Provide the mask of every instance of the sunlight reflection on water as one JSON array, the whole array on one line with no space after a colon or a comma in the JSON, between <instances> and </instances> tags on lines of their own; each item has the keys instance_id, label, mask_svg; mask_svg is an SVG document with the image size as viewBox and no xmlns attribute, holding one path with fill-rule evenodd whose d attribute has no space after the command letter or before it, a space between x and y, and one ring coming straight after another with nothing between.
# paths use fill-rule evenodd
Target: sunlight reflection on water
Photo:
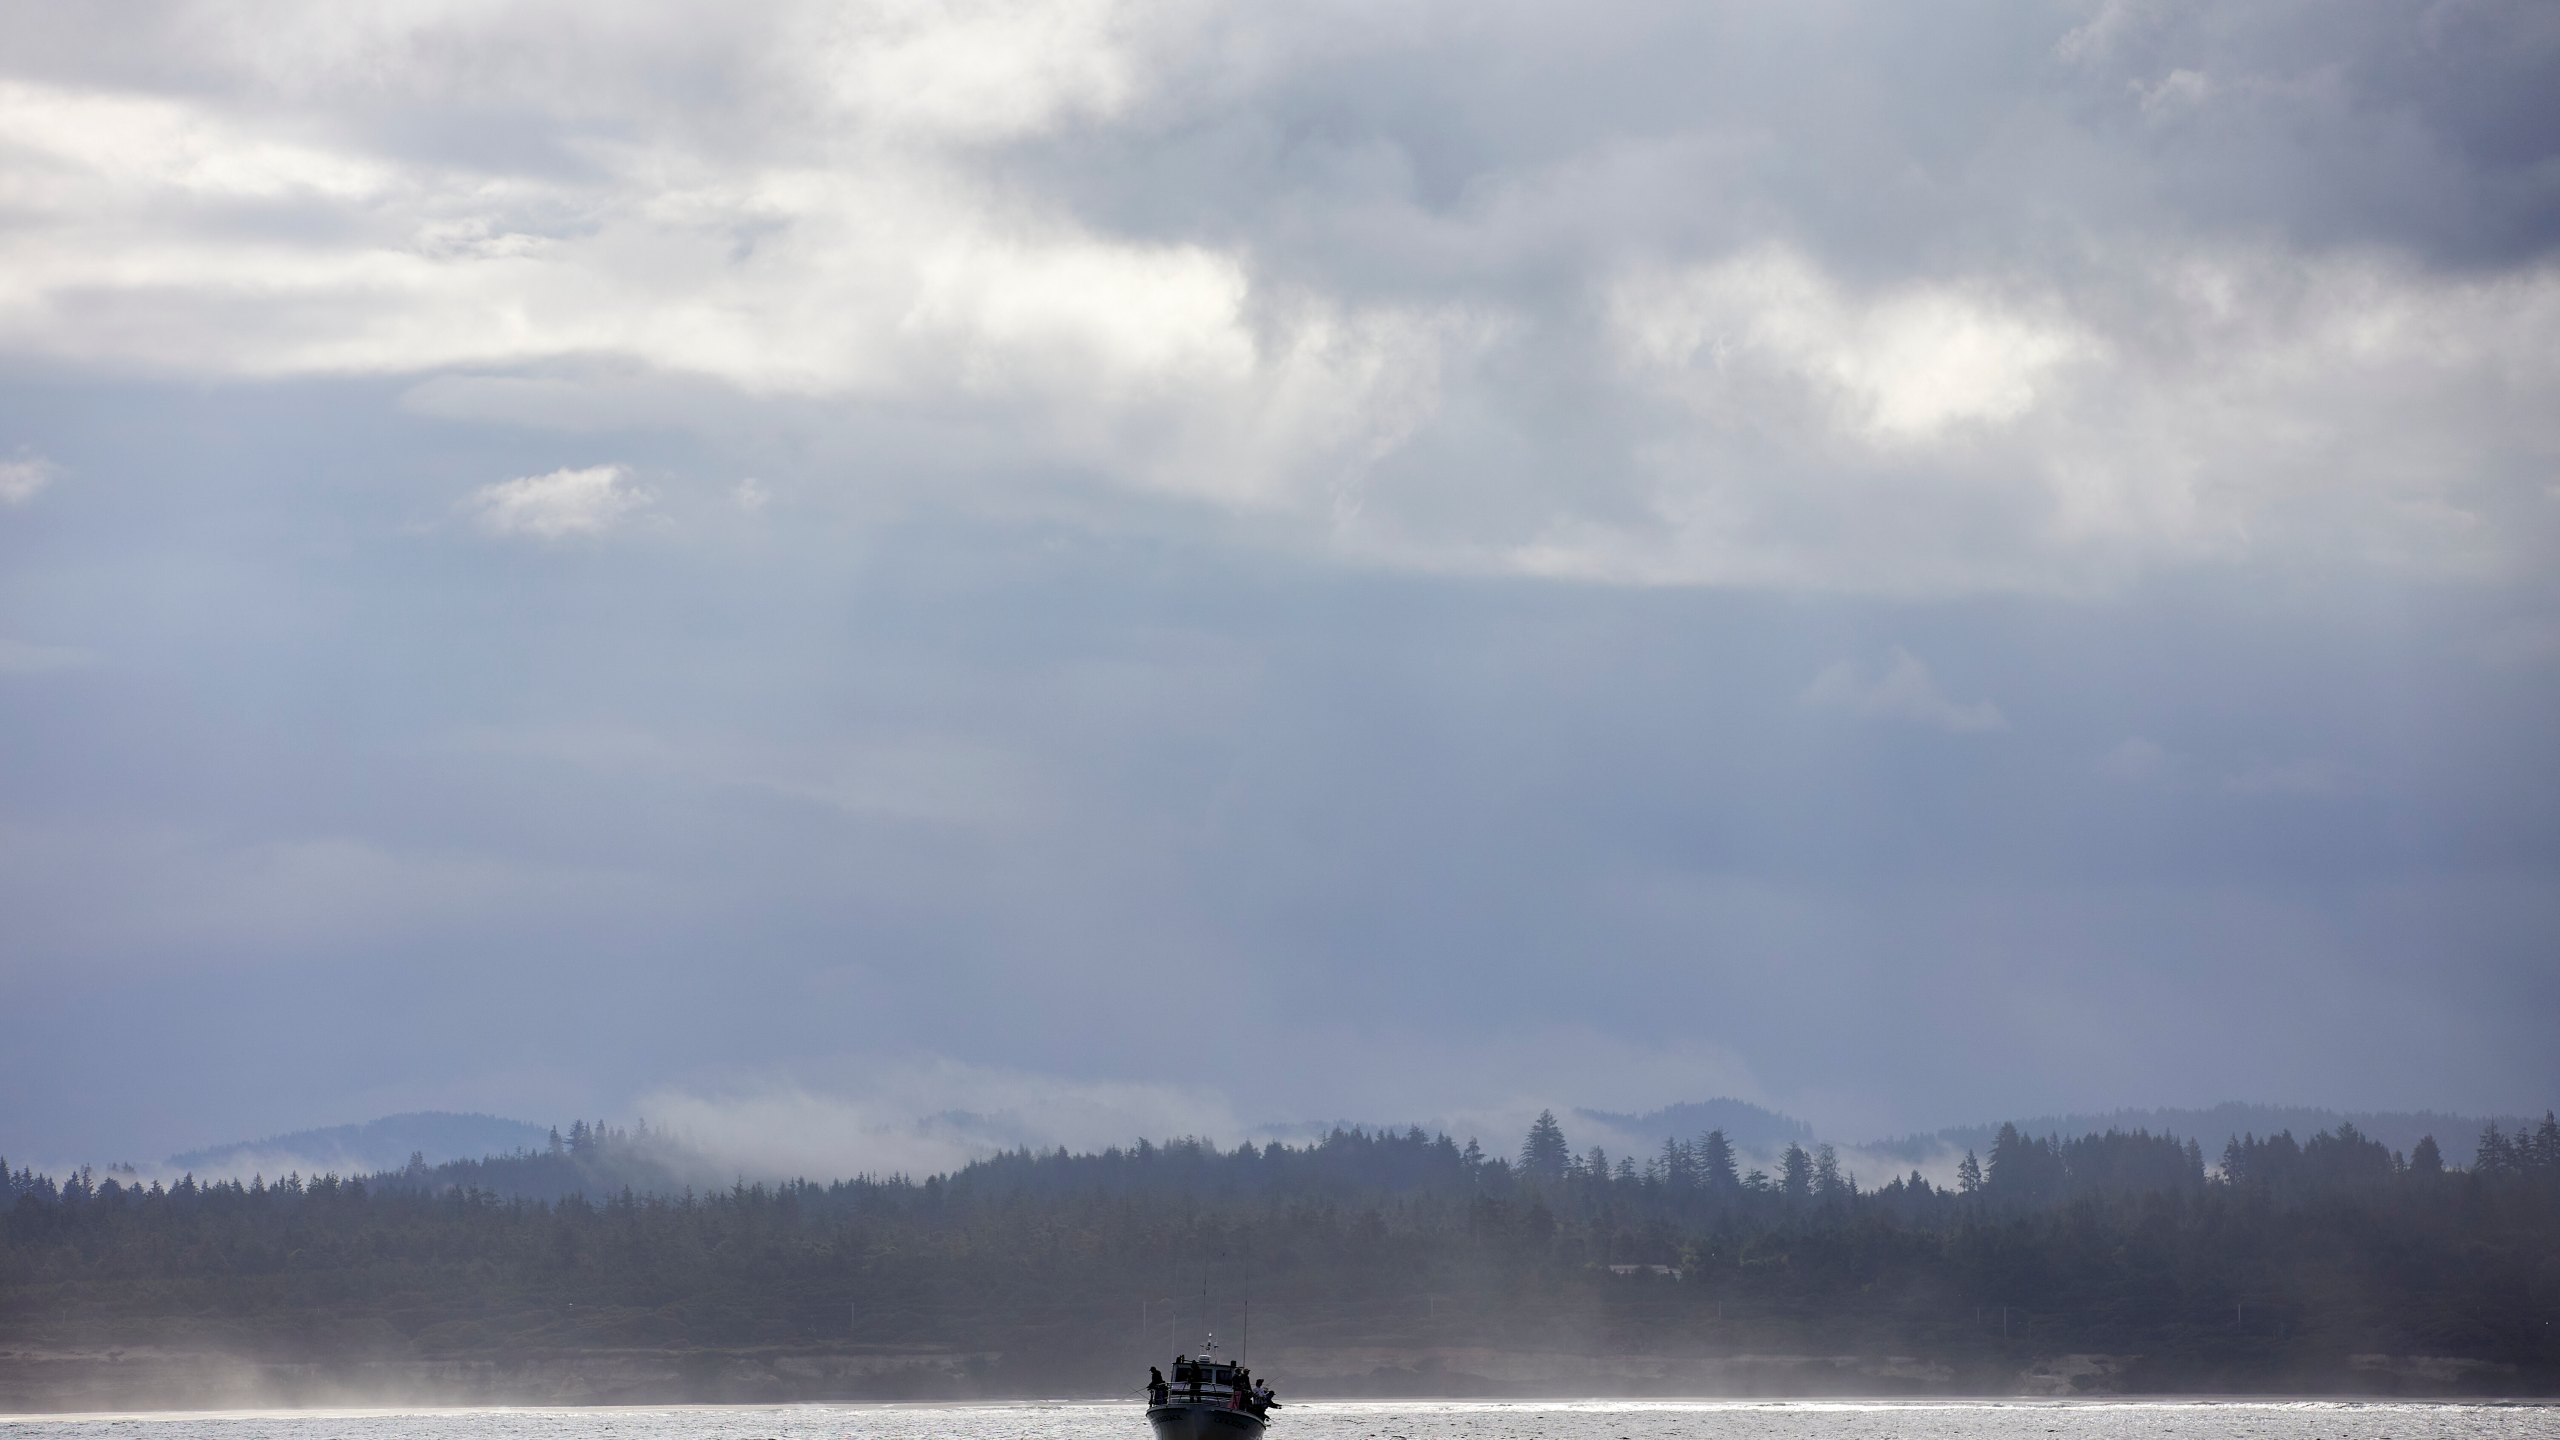
<instances>
[{"instance_id":1,"label":"sunlight reflection on water","mask_svg":"<svg viewBox=\"0 0 2560 1440\"><path fill-rule=\"evenodd\" d=\"M1437 1437L1484 1437L1488 1440L1631 1440L1689 1436L1697 1440L1991 1440L2136 1440L2160 1435L2208 1440L2543 1440L2560 1435L2560 1407L2326 1402L2259 1403L2227 1402L1937 1403L1624 1402L1365 1402L1291 1406L1273 1423L1271 1440L1433 1440ZM1032 1403L977 1406L633 1407L626 1408L264 1412L0 1418L0 1440L555 1440L986 1440L1049 1436L1061 1440L1145 1440L1144 1418L1127 1404Z\"/></svg>"}]
</instances>

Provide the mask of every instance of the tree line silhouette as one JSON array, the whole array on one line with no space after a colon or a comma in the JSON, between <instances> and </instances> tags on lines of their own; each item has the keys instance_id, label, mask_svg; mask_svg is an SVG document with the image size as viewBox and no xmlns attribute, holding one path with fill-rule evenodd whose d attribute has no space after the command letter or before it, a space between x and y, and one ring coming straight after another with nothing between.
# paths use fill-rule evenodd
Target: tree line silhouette
<instances>
[{"instance_id":1,"label":"tree line silhouette","mask_svg":"<svg viewBox=\"0 0 2560 1440\"><path fill-rule=\"evenodd\" d=\"M1609 1354L1917 1356L1913 1375L1859 1388L1998 1389L2039 1355L2114 1354L2118 1389L2456 1388L2526 1394L2560 1388L2560 1122L2482 1138L2470 1169L2447 1168L2431 1139L2402 1156L2353 1130L2234 1137L2211 1168L2195 1140L2141 1132L2034 1138L2007 1125L1944 1186L1915 1171L1863 1184L1828 1146L1790 1145L1762 1166L1714 1130L1640 1158L1573 1149L1553 1114L1541 1114L1512 1158L1427 1132L1341 1129L1307 1145L1145 1141L1092 1153L1013 1150L944 1174L685 1189L663 1138L582 1121L546 1150L355 1177L147 1182L84 1171L58 1178L0 1166L0 1343L23 1354L213 1350L327 1369L489 1357L885 1353L946 1356L939 1368L738 1394L707 1361L663 1399L1110 1391L1195 1323L1231 1331L1249 1295L1253 1343L1269 1352L1373 1357L1297 1384L1460 1391L1492 1385L1459 1369L1407 1375L1373 1356L1490 1350ZM0 1406L46 1403L38 1382L0 1365ZM2411 1381L2375 1356L2436 1357L2431 1381Z\"/></svg>"}]
</instances>

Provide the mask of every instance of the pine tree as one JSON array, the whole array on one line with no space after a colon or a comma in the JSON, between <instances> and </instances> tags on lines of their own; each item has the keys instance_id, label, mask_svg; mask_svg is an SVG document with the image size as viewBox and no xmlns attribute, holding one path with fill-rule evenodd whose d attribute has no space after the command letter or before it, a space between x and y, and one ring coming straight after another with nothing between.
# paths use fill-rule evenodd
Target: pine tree
<instances>
[{"instance_id":1,"label":"pine tree","mask_svg":"<svg viewBox=\"0 0 2560 1440\"><path fill-rule=\"evenodd\" d=\"M2025 1178L2025 1149L2028 1143L2013 1123L2003 1122L1994 1138L1985 1168L1985 1190L1994 1193L2005 1193L2019 1188Z\"/></svg>"},{"instance_id":2,"label":"pine tree","mask_svg":"<svg viewBox=\"0 0 2560 1440\"><path fill-rule=\"evenodd\" d=\"M2516 1170L2514 1146L2492 1121L2484 1129L2478 1141L2474 1171L2484 1175L2501 1175Z\"/></svg>"},{"instance_id":3,"label":"pine tree","mask_svg":"<svg viewBox=\"0 0 2560 1440\"><path fill-rule=\"evenodd\" d=\"M1742 1188L1734 1150L1721 1128L1709 1130L1697 1143L1696 1152L1700 1182L1712 1191L1729 1194Z\"/></svg>"},{"instance_id":4,"label":"pine tree","mask_svg":"<svg viewBox=\"0 0 2560 1440\"><path fill-rule=\"evenodd\" d=\"M1813 1166L1811 1157L1797 1144L1791 1142L1783 1154L1781 1189L1789 1199L1801 1200L1810 1195Z\"/></svg>"},{"instance_id":5,"label":"pine tree","mask_svg":"<svg viewBox=\"0 0 2560 1440\"><path fill-rule=\"evenodd\" d=\"M1660 1174L1665 1185L1674 1192L1684 1193L1690 1189L1695 1179L1694 1159L1690 1148L1675 1138L1666 1138L1659 1160Z\"/></svg>"},{"instance_id":6,"label":"pine tree","mask_svg":"<svg viewBox=\"0 0 2560 1440\"><path fill-rule=\"evenodd\" d=\"M1542 1110L1528 1132L1520 1154L1520 1164L1524 1175L1541 1180L1560 1180L1572 1165L1571 1152L1561 1128L1551 1110Z\"/></svg>"},{"instance_id":7,"label":"pine tree","mask_svg":"<svg viewBox=\"0 0 2560 1440\"><path fill-rule=\"evenodd\" d=\"M1977 1195L1982 1189L1984 1184L1982 1168L1974 1151L1969 1148L1957 1169L1958 1187L1960 1193L1967 1196Z\"/></svg>"},{"instance_id":8,"label":"pine tree","mask_svg":"<svg viewBox=\"0 0 2560 1440\"><path fill-rule=\"evenodd\" d=\"M1834 1148L1828 1143L1817 1145L1813 1161L1813 1192L1827 1201L1838 1200L1847 1194Z\"/></svg>"}]
</instances>

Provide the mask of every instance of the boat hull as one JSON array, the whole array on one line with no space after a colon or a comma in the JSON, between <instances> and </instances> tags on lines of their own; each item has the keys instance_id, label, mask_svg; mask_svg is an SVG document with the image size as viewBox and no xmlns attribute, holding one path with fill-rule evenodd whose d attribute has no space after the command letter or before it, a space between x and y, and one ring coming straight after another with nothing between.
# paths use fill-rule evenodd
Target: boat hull
<instances>
[{"instance_id":1,"label":"boat hull","mask_svg":"<svg viewBox=\"0 0 2560 1440\"><path fill-rule=\"evenodd\" d=\"M1169 1404L1149 1407L1147 1415L1156 1440L1256 1440L1265 1433L1265 1420L1248 1412L1218 1406Z\"/></svg>"}]
</instances>

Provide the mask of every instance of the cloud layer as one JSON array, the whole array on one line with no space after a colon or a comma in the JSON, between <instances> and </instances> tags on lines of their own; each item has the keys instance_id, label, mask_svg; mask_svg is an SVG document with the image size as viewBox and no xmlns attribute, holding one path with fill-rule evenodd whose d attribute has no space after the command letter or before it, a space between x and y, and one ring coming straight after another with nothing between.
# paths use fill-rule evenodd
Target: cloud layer
<instances>
[{"instance_id":1,"label":"cloud layer","mask_svg":"<svg viewBox=\"0 0 2560 1440\"><path fill-rule=\"evenodd\" d=\"M2085 588L2172 566L2250 559L2512 573L2549 559L2560 308L2547 109L2528 98L2553 27L2531 4L2271 6L2242 21L2201 4L1989 5L1929 18L1858 9L1534 12L1194 9L1102 0L1054 8L986 4L780 5L714 16L687 7L412 5L351 18L328 6L168 4L110 48L79 17L35 15L0 102L9 204L0 348L53 362L206 376L441 375L440 408L539 425L577 414L648 423L673 385L697 424L795 396L806 442L859 453L902 426L961 426L995 469L1182 500L1299 545L1425 570L1922 592Z\"/></svg>"},{"instance_id":2,"label":"cloud layer","mask_svg":"<svg viewBox=\"0 0 2560 1440\"><path fill-rule=\"evenodd\" d=\"M1732 1093L1859 1135L2025 1112L2254 1098L2533 1113L2552 1101L2560 685L2560 20L2540 0L2104 0L1529 7L930 0L767 4L159 1L0 10L0 977L0 1153L108 1159L419 1108L696 1119L776 1166L932 1163L911 1119L954 1109L1060 1135L1436 1115L1498 1137L1542 1104L1627 1110ZM1219 1047L1166 1047L1167 1014L1215 1016Z\"/></svg>"}]
</instances>

